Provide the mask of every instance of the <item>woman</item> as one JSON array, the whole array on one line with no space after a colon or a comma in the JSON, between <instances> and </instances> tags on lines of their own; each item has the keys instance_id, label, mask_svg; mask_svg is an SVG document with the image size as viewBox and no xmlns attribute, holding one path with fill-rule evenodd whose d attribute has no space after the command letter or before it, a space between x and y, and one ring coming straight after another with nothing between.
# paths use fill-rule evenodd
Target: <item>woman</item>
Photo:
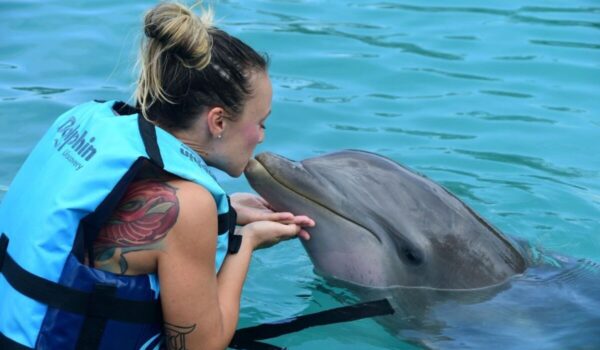
<instances>
[{"instance_id":1,"label":"woman","mask_svg":"<svg viewBox=\"0 0 600 350\"><path fill-rule=\"evenodd\" d=\"M4 278L0 278L0 349L57 348L151 349L163 346L169 349L224 349L233 335L238 318L241 291L253 251L296 236L310 238L303 228L315 225L307 216L273 212L262 198L248 194L233 195L230 200L207 170L207 164L236 177L242 174L257 144L264 140L264 124L270 112L272 92L265 59L244 43L211 25L207 17L201 19L183 5L167 3L158 5L146 14L140 64L141 71L136 92L137 109L117 101L91 102L74 108L60 117L36 147L15 178L0 207L0 267ZM217 234L229 232L229 253L224 258L217 253ZM234 236L235 224L244 225ZM215 275L215 269L222 259L222 265Z\"/></svg>"}]
</instances>

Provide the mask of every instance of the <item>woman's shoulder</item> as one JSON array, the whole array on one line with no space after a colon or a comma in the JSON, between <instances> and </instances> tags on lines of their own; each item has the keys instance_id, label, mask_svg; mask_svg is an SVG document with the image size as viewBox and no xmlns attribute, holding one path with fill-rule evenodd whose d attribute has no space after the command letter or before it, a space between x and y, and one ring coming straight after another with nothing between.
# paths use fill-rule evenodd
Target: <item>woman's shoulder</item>
<instances>
[{"instance_id":1,"label":"woman's shoulder","mask_svg":"<svg viewBox=\"0 0 600 350\"><path fill-rule=\"evenodd\" d=\"M167 172L162 169L155 166L149 162L143 165L142 169L138 174L135 181L129 187L128 192L131 192L132 188L138 187L150 196L155 197L163 197L166 201L176 200L185 204L193 206L214 204L214 200L210 192L202 186L194 182L178 177Z\"/></svg>"},{"instance_id":2,"label":"woman's shoulder","mask_svg":"<svg viewBox=\"0 0 600 350\"><path fill-rule=\"evenodd\" d=\"M212 204L216 211L216 204L211 193L204 187L194 182L188 180L177 178L167 181L167 185L172 187L176 190L178 198L186 204L195 205L203 205Z\"/></svg>"}]
</instances>

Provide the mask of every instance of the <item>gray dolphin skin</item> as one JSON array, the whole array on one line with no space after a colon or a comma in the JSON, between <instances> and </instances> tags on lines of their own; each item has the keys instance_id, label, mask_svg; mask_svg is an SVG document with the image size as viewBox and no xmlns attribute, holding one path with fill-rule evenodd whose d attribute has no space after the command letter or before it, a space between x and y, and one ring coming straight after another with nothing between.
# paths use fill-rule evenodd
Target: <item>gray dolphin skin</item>
<instances>
[{"instance_id":1,"label":"gray dolphin skin","mask_svg":"<svg viewBox=\"0 0 600 350\"><path fill-rule=\"evenodd\" d=\"M333 296L341 289L343 302L355 302L346 295L363 300L388 299L395 310L395 314L374 318L390 333L421 348L440 349L597 349L600 340L600 264L589 260L568 257L548 252L525 242L514 242L493 227L459 199L431 180L379 155L360 151L341 151L296 162L270 153L259 154L247 167L246 175L252 187L277 210L309 215L316 221L316 227L309 229L311 240L302 242L318 273L327 279L325 286Z\"/></svg>"},{"instance_id":2,"label":"gray dolphin skin","mask_svg":"<svg viewBox=\"0 0 600 350\"><path fill-rule=\"evenodd\" d=\"M319 274L361 286L378 287L402 286L434 288L438 290L459 290L488 287L500 284L525 271L527 262L518 246L482 218L465 204L438 184L385 157L363 151L345 150L296 162L271 153L258 154L249 164L245 173L252 187L277 210L308 215L316 221L316 227L310 229L311 240L302 242Z\"/></svg>"}]
</instances>

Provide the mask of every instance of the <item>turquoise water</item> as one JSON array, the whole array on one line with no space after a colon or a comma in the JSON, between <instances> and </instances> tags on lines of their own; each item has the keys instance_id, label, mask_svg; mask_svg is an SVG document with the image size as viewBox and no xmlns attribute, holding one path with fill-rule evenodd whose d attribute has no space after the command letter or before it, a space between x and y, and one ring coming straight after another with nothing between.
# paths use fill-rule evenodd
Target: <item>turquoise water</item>
<instances>
[{"instance_id":1,"label":"turquoise water","mask_svg":"<svg viewBox=\"0 0 600 350\"><path fill-rule=\"evenodd\" d=\"M222 1L214 3L220 25L271 57L271 74L275 92L272 116L267 125L267 138L257 151L269 150L296 160L344 148L365 149L393 158L443 184L505 233L528 241L532 245L565 255L600 262L600 101L600 5L594 1L458 1L450 3L442 1ZM149 1L63 1L2 1L0 9L0 199L31 148L56 116L73 105L92 99L129 99L134 81L133 70L142 12L152 5ZM344 290L330 286L312 271L312 266L300 243L293 241L255 254L242 302L240 326L252 325L342 305ZM382 349L411 347L372 320L312 329L272 340L274 344L295 349ZM244 179L230 179L219 173L223 186L232 191L250 191Z\"/></svg>"}]
</instances>

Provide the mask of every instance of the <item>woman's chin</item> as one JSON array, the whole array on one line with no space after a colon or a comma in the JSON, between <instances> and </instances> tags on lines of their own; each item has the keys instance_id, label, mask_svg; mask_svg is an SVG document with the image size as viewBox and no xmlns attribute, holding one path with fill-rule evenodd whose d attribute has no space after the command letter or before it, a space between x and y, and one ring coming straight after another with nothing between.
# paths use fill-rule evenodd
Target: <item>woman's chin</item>
<instances>
[{"instance_id":1,"label":"woman's chin","mask_svg":"<svg viewBox=\"0 0 600 350\"><path fill-rule=\"evenodd\" d=\"M224 170L230 177L237 178L241 176L244 172L244 170L246 166L235 169L230 169Z\"/></svg>"}]
</instances>

